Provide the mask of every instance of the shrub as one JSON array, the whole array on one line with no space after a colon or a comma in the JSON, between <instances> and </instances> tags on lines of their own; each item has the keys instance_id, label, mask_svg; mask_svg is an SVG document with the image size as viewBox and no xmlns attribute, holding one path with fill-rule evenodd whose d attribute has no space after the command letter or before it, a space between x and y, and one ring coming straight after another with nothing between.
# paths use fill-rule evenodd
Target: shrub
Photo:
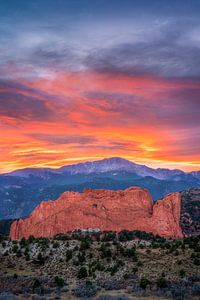
<instances>
[{"instance_id":1,"label":"shrub","mask_svg":"<svg viewBox=\"0 0 200 300\"><path fill-rule=\"evenodd\" d=\"M29 261L30 259L30 255L28 253L25 257L26 261Z\"/></svg>"},{"instance_id":2,"label":"shrub","mask_svg":"<svg viewBox=\"0 0 200 300\"><path fill-rule=\"evenodd\" d=\"M177 249L174 254L176 256L180 255L179 254L179 251Z\"/></svg>"},{"instance_id":3,"label":"shrub","mask_svg":"<svg viewBox=\"0 0 200 300\"><path fill-rule=\"evenodd\" d=\"M125 250L125 256L131 257L135 257L136 255L135 248L129 248Z\"/></svg>"},{"instance_id":4,"label":"shrub","mask_svg":"<svg viewBox=\"0 0 200 300\"><path fill-rule=\"evenodd\" d=\"M80 249L81 251L86 250L90 248L90 241L87 239L85 239L81 241Z\"/></svg>"},{"instance_id":5,"label":"shrub","mask_svg":"<svg viewBox=\"0 0 200 300\"><path fill-rule=\"evenodd\" d=\"M66 253L66 261L67 263L70 259L71 260L73 255L72 254L72 250L67 250Z\"/></svg>"},{"instance_id":6,"label":"shrub","mask_svg":"<svg viewBox=\"0 0 200 300\"><path fill-rule=\"evenodd\" d=\"M36 278L33 283L33 290L37 289L37 288L41 287L41 282Z\"/></svg>"},{"instance_id":7,"label":"shrub","mask_svg":"<svg viewBox=\"0 0 200 300\"><path fill-rule=\"evenodd\" d=\"M110 258L112 255L112 253L110 249L105 249L102 251L101 258Z\"/></svg>"},{"instance_id":8,"label":"shrub","mask_svg":"<svg viewBox=\"0 0 200 300\"><path fill-rule=\"evenodd\" d=\"M138 261L137 265L138 267L143 266L143 263L140 261Z\"/></svg>"},{"instance_id":9,"label":"shrub","mask_svg":"<svg viewBox=\"0 0 200 300\"><path fill-rule=\"evenodd\" d=\"M29 254L29 249L30 248L26 247L24 253L25 256Z\"/></svg>"},{"instance_id":10,"label":"shrub","mask_svg":"<svg viewBox=\"0 0 200 300\"><path fill-rule=\"evenodd\" d=\"M37 261L36 262L41 265L44 265L45 261L45 259L41 253L40 251L37 257Z\"/></svg>"},{"instance_id":11,"label":"shrub","mask_svg":"<svg viewBox=\"0 0 200 300\"><path fill-rule=\"evenodd\" d=\"M5 248L6 246L6 242L4 241L2 241L2 247Z\"/></svg>"},{"instance_id":12,"label":"shrub","mask_svg":"<svg viewBox=\"0 0 200 300\"><path fill-rule=\"evenodd\" d=\"M134 236L134 235L132 231L122 230L124 231L121 231L118 235L119 241L123 242L133 240Z\"/></svg>"},{"instance_id":13,"label":"shrub","mask_svg":"<svg viewBox=\"0 0 200 300\"><path fill-rule=\"evenodd\" d=\"M140 281L139 285L142 289L146 289L147 285L151 284L149 283L151 282L147 279L143 277L140 279Z\"/></svg>"},{"instance_id":14,"label":"shrub","mask_svg":"<svg viewBox=\"0 0 200 300\"><path fill-rule=\"evenodd\" d=\"M27 243L29 244L34 242L35 240L34 236L29 236L28 240L27 238Z\"/></svg>"},{"instance_id":15,"label":"shrub","mask_svg":"<svg viewBox=\"0 0 200 300\"><path fill-rule=\"evenodd\" d=\"M55 238L53 239L57 240L66 241L70 239L68 235L64 234L59 234L53 237Z\"/></svg>"},{"instance_id":16,"label":"shrub","mask_svg":"<svg viewBox=\"0 0 200 300\"><path fill-rule=\"evenodd\" d=\"M59 288L62 288L65 284L64 279L61 277L56 276L54 279L56 284Z\"/></svg>"},{"instance_id":17,"label":"shrub","mask_svg":"<svg viewBox=\"0 0 200 300\"><path fill-rule=\"evenodd\" d=\"M114 232L106 232L105 231L104 236L102 239L103 243L104 242L114 241L116 238L116 233Z\"/></svg>"},{"instance_id":18,"label":"shrub","mask_svg":"<svg viewBox=\"0 0 200 300\"><path fill-rule=\"evenodd\" d=\"M193 261L194 265L200 266L200 259L196 257Z\"/></svg>"},{"instance_id":19,"label":"shrub","mask_svg":"<svg viewBox=\"0 0 200 300\"><path fill-rule=\"evenodd\" d=\"M16 254L16 255L18 258L22 256L21 250L19 249Z\"/></svg>"},{"instance_id":20,"label":"shrub","mask_svg":"<svg viewBox=\"0 0 200 300\"><path fill-rule=\"evenodd\" d=\"M89 259L92 259L93 257L93 253L90 252L89 255Z\"/></svg>"},{"instance_id":21,"label":"shrub","mask_svg":"<svg viewBox=\"0 0 200 300\"><path fill-rule=\"evenodd\" d=\"M77 278L78 277L80 279L86 278L88 275L88 273L86 267L81 267L78 272Z\"/></svg>"},{"instance_id":22,"label":"shrub","mask_svg":"<svg viewBox=\"0 0 200 300\"><path fill-rule=\"evenodd\" d=\"M20 240L20 242L19 243L22 248L25 247L26 243L26 241L24 237Z\"/></svg>"},{"instance_id":23,"label":"shrub","mask_svg":"<svg viewBox=\"0 0 200 300\"><path fill-rule=\"evenodd\" d=\"M164 276L161 275L158 279L157 282L157 287L160 288L166 288L167 286L167 282Z\"/></svg>"},{"instance_id":24,"label":"shrub","mask_svg":"<svg viewBox=\"0 0 200 300\"><path fill-rule=\"evenodd\" d=\"M193 259L196 258L196 253L193 252L191 255L192 260Z\"/></svg>"},{"instance_id":25,"label":"shrub","mask_svg":"<svg viewBox=\"0 0 200 300\"><path fill-rule=\"evenodd\" d=\"M186 272L185 271L184 269L181 269L179 273L180 277L184 277Z\"/></svg>"},{"instance_id":26,"label":"shrub","mask_svg":"<svg viewBox=\"0 0 200 300\"><path fill-rule=\"evenodd\" d=\"M79 253L77 258L78 258L79 263L82 264L84 261L85 263L86 258L85 257L85 253L83 252L84 253Z\"/></svg>"},{"instance_id":27,"label":"shrub","mask_svg":"<svg viewBox=\"0 0 200 300\"><path fill-rule=\"evenodd\" d=\"M54 249L59 247L59 243L58 242L54 242L53 245L53 247Z\"/></svg>"},{"instance_id":28,"label":"shrub","mask_svg":"<svg viewBox=\"0 0 200 300\"><path fill-rule=\"evenodd\" d=\"M13 248L12 249L13 253L17 253L19 249L17 244L14 244Z\"/></svg>"},{"instance_id":29,"label":"shrub","mask_svg":"<svg viewBox=\"0 0 200 300\"><path fill-rule=\"evenodd\" d=\"M137 267L133 267L132 271L134 274L138 272L138 268Z\"/></svg>"},{"instance_id":30,"label":"shrub","mask_svg":"<svg viewBox=\"0 0 200 300\"><path fill-rule=\"evenodd\" d=\"M118 264L114 264L111 268L110 273L111 271L111 276L112 276L116 273L118 272L118 268L119 268Z\"/></svg>"},{"instance_id":31,"label":"shrub","mask_svg":"<svg viewBox=\"0 0 200 300\"><path fill-rule=\"evenodd\" d=\"M183 264L182 263L182 260L178 260L177 263L179 265Z\"/></svg>"},{"instance_id":32,"label":"shrub","mask_svg":"<svg viewBox=\"0 0 200 300\"><path fill-rule=\"evenodd\" d=\"M105 270L105 266L103 265L99 262L98 262L95 267L96 267L96 270L100 271L104 271Z\"/></svg>"}]
</instances>

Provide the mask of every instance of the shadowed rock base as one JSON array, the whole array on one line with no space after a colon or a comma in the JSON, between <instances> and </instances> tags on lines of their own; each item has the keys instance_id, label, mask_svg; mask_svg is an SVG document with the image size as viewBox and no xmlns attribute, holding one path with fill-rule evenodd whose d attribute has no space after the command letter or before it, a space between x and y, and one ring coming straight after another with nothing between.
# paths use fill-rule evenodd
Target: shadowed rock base
<instances>
[{"instance_id":1,"label":"shadowed rock base","mask_svg":"<svg viewBox=\"0 0 200 300\"><path fill-rule=\"evenodd\" d=\"M177 192L167 195L164 199L160 200L153 204L151 196L147 190L137 187L131 187L124 191L98 190L85 189L83 193L73 192L65 192L55 201L48 200L39 204L28 218L16 221L11 225L10 236L11 240L20 239L23 237L27 238L31 235L38 237L51 237L57 234L65 233L76 229L97 228L101 230L121 231L122 230L139 230L148 232L168 238L179 238L184 237L180 225L181 203L181 194Z\"/></svg>"}]
</instances>

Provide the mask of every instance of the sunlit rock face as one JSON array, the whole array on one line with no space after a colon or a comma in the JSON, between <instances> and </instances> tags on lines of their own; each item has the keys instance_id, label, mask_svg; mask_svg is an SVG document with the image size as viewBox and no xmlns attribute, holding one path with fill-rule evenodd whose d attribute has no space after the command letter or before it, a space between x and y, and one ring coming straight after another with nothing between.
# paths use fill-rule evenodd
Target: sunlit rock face
<instances>
[{"instance_id":1,"label":"sunlit rock face","mask_svg":"<svg viewBox=\"0 0 200 300\"><path fill-rule=\"evenodd\" d=\"M97 190L85 189L83 193L73 192L65 192L55 201L48 200L39 204L28 218L16 221L11 225L10 236L11 240L26 238L32 235L36 237L51 237L57 234L63 233L77 229L96 228L103 230L121 231L122 230L139 230L148 232L168 238L179 238L184 236L180 225L181 203L181 194L177 192L167 195L164 199L157 201L154 205L150 194L147 190L137 187L132 187L123 191L101 190Z\"/></svg>"}]
</instances>

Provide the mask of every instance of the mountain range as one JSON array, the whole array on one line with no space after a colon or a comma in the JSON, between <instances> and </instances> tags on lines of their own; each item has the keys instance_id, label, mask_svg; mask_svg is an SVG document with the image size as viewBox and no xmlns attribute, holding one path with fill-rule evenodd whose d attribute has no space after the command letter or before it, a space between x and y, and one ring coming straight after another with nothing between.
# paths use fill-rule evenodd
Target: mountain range
<instances>
[{"instance_id":1,"label":"mountain range","mask_svg":"<svg viewBox=\"0 0 200 300\"><path fill-rule=\"evenodd\" d=\"M117 157L107 158L107 159L64 166L56 169L50 168L27 168L10 172L5 174L0 174L0 219L8 219L26 217L41 201L49 199L55 200L65 191L75 191L82 192L87 187L97 189L113 189L111 190L125 189L131 186L140 186L149 190L154 200L160 199L170 192L175 192L185 190L194 187L200 187L200 171L190 172L187 173L177 169L173 170L161 168L155 169L129 161L125 159Z\"/></svg>"},{"instance_id":2,"label":"mountain range","mask_svg":"<svg viewBox=\"0 0 200 300\"><path fill-rule=\"evenodd\" d=\"M10 176L24 177L26 178L32 176L45 178L49 178L51 175L58 174L68 174L73 175L80 174L103 173L113 171L124 171L134 173L142 177L149 176L159 179L163 180L167 180L171 179L175 180L186 179L200 179L200 171L185 173L184 171L177 169L172 170L164 168L160 168L154 169L141 164L137 164L128 160L118 157L111 157L113 158L108 158L100 160L69 165L64 166L56 169L50 168L27 168L14 171L6 174Z\"/></svg>"}]
</instances>

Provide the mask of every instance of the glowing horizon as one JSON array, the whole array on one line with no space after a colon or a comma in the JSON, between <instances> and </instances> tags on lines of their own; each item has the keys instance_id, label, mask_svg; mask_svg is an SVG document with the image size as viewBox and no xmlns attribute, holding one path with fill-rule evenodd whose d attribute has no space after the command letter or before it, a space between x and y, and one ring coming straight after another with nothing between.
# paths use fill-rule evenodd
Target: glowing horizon
<instances>
[{"instance_id":1,"label":"glowing horizon","mask_svg":"<svg viewBox=\"0 0 200 300\"><path fill-rule=\"evenodd\" d=\"M11 169L1 173L2 174L6 174L11 172L28 168L36 168L34 169L43 168L58 169L58 168L69 165L74 165L80 163L88 162L92 162L115 157L119 156L113 156L111 157L100 157L74 158L64 159L61 161L56 161L53 163L49 162L40 164L41 163L26 166L15 169ZM196 169L195 170L195 164L191 164L190 162L175 162L177 163L172 162L168 162L168 164L165 163L161 161L156 161L152 164L151 162L139 160L138 161L130 159L129 157L119 157L120 158L125 159L129 161L155 169L160 168L166 168L172 170L177 169L182 170L186 172L199 171L199 168ZM194 167L192 170L187 170L187 165L188 165L190 169L191 165ZM199 165L196 166L197 167L199 167Z\"/></svg>"}]
</instances>

